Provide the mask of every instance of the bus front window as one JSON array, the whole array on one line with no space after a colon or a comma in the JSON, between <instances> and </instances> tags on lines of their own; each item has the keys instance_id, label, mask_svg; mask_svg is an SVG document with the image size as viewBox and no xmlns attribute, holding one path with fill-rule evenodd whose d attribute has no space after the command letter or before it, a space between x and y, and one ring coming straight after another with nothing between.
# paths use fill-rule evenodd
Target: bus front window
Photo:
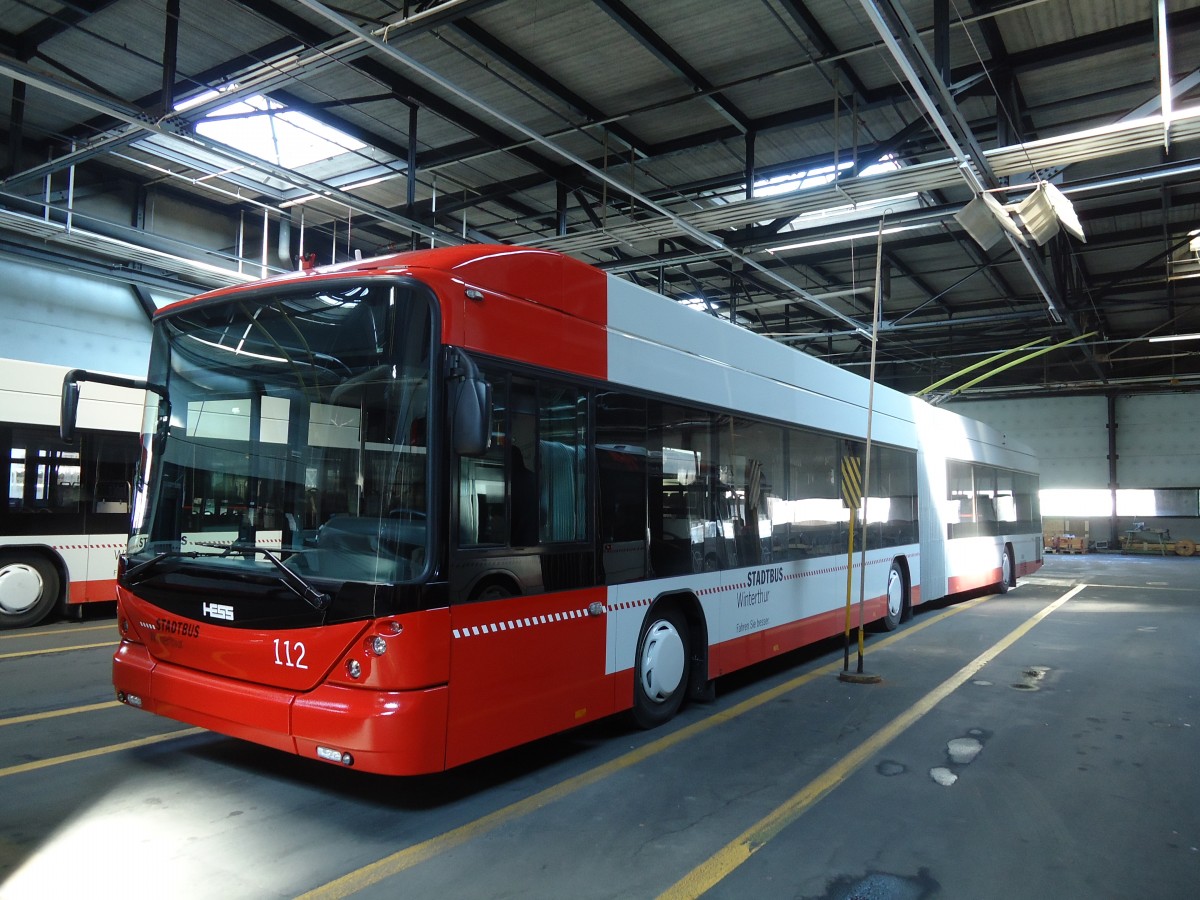
<instances>
[{"instance_id":1,"label":"bus front window","mask_svg":"<svg viewBox=\"0 0 1200 900\"><path fill-rule=\"evenodd\" d=\"M143 468L130 548L131 565L162 554L194 556L195 565L269 571L274 564L261 551L272 552L301 577L382 584L420 578L429 555L426 522L429 477L426 430L432 368L432 305L423 289L403 282L337 282L320 290L285 288L182 310L161 321L154 358L162 370L151 376L168 387L170 422L165 437L148 432L143 441Z\"/></svg>"}]
</instances>

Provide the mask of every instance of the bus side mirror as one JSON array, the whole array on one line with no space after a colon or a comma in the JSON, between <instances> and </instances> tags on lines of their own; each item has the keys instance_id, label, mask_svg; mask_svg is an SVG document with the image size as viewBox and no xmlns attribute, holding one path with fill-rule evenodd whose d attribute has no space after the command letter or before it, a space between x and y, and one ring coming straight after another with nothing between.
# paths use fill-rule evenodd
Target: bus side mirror
<instances>
[{"instance_id":1,"label":"bus side mirror","mask_svg":"<svg viewBox=\"0 0 1200 900\"><path fill-rule=\"evenodd\" d=\"M81 373L80 370L71 370L66 375L63 382L60 412L60 436L63 442L70 444L74 442L80 392L78 377Z\"/></svg>"},{"instance_id":2,"label":"bus side mirror","mask_svg":"<svg viewBox=\"0 0 1200 900\"><path fill-rule=\"evenodd\" d=\"M464 456L478 456L485 453L490 447L492 403L492 387L469 356L460 349L455 348L450 351L448 384L451 401L452 441L454 452Z\"/></svg>"},{"instance_id":3,"label":"bus side mirror","mask_svg":"<svg viewBox=\"0 0 1200 900\"><path fill-rule=\"evenodd\" d=\"M165 415L169 418L169 401L166 388L143 380L92 372L74 368L65 375L63 384L60 411L60 436L65 443L73 442L76 427L80 394L79 382L89 381L137 390L154 392L164 399Z\"/></svg>"},{"instance_id":4,"label":"bus side mirror","mask_svg":"<svg viewBox=\"0 0 1200 900\"><path fill-rule=\"evenodd\" d=\"M169 433L170 423L170 403L168 398L160 395L160 403L152 445L155 457L159 456L162 452Z\"/></svg>"}]
</instances>

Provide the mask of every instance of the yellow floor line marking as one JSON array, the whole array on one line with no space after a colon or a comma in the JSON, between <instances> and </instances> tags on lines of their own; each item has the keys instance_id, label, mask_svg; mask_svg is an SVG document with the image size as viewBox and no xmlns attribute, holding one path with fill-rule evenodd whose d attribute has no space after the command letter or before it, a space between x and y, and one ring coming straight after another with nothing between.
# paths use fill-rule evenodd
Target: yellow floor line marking
<instances>
[{"instance_id":1,"label":"yellow floor line marking","mask_svg":"<svg viewBox=\"0 0 1200 900\"><path fill-rule=\"evenodd\" d=\"M123 705L115 700L103 702L63 709L54 710L2 719L0 719L0 727L38 721L114 707Z\"/></svg>"},{"instance_id":2,"label":"yellow floor line marking","mask_svg":"<svg viewBox=\"0 0 1200 900\"><path fill-rule=\"evenodd\" d=\"M658 900L675 900L700 897L740 866L784 829L839 785L870 758L881 750L1040 622L1088 586L1078 585L1016 628L862 743L768 815L760 820L661 894Z\"/></svg>"},{"instance_id":3,"label":"yellow floor line marking","mask_svg":"<svg viewBox=\"0 0 1200 900\"><path fill-rule=\"evenodd\" d=\"M10 659L40 655L98 648L103 647L116 647L117 641L109 641L105 642L64 647L46 648L2 654L0 654L0 660Z\"/></svg>"},{"instance_id":4,"label":"yellow floor line marking","mask_svg":"<svg viewBox=\"0 0 1200 900\"><path fill-rule=\"evenodd\" d=\"M78 634L82 632L109 629L115 629L116 622L105 625L73 627L49 631L39 631L19 630L13 633L5 634L0 634L0 641L23 638L28 639L67 634Z\"/></svg>"},{"instance_id":5,"label":"yellow floor line marking","mask_svg":"<svg viewBox=\"0 0 1200 900\"><path fill-rule=\"evenodd\" d=\"M67 763L97 757L205 732L205 729L199 727L180 730L89 750L12 766L0 769L0 778L37 770Z\"/></svg>"},{"instance_id":6,"label":"yellow floor line marking","mask_svg":"<svg viewBox=\"0 0 1200 900\"><path fill-rule=\"evenodd\" d=\"M639 763L704 732L747 713L818 678L827 676L841 670L844 661L839 659L785 682L597 767L443 834L401 850L301 895L297 900L340 900L483 835L508 822L541 809L605 778ZM986 596L959 604L892 635L868 644L868 651L880 649L894 642L912 636L952 615L971 609L990 598Z\"/></svg>"}]
</instances>

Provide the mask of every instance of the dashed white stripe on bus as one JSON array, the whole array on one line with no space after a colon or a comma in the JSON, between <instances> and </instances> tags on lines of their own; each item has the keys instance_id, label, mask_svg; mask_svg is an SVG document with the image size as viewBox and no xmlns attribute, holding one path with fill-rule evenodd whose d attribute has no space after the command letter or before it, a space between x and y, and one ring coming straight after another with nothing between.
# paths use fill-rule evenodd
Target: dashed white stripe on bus
<instances>
[{"instance_id":1,"label":"dashed white stripe on bus","mask_svg":"<svg viewBox=\"0 0 1200 900\"><path fill-rule=\"evenodd\" d=\"M572 609L510 620L499 621L492 623L484 623L452 629L453 638L459 639L518 629L529 628L586 618L590 615L587 609Z\"/></svg>"}]
</instances>

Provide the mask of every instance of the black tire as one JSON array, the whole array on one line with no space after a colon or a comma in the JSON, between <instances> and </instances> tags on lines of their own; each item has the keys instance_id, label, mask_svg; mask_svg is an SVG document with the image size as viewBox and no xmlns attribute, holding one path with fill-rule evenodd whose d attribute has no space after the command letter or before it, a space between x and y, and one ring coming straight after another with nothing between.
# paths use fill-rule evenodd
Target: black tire
<instances>
[{"instance_id":1,"label":"black tire","mask_svg":"<svg viewBox=\"0 0 1200 900\"><path fill-rule=\"evenodd\" d=\"M1001 569L1001 578L998 592L1002 594L1007 593L1012 585L1015 583L1014 572L1015 570L1010 549L1006 546L1002 554Z\"/></svg>"},{"instance_id":2,"label":"black tire","mask_svg":"<svg viewBox=\"0 0 1200 900\"><path fill-rule=\"evenodd\" d=\"M908 595L907 584L899 562L893 561L890 567L885 595L887 604L884 617L879 620L879 627L885 631L894 631L904 619L906 610L908 606Z\"/></svg>"},{"instance_id":3,"label":"black tire","mask_svg":"<svg viewBox=\"0 0 1200 900\"><path fill-rule=\"evenodd\" d=\"M506 584L499 582L493 581L484 584L473 591L470 601L492 601L517 596L516 592Z\"/></svg>"},{"instance_id":4,"label":"black tire","mask_svg":"<svg viewBox=\"0 0 1200 900\"><path fill-rule=\"evenodd\" d=\"M0 629L27 627L39 623L54 609L60 598L60 579L57 569L49 560L36 554L16 551L0 552Z\"/></svg>"},{"instance_id":5,"label":"black tire","mask_svg":"<svg viewBox=\"0 0 1200 900\"><path fill-rule=\"evenodd\" d=\"M632 711L633 720L640 728L649 729L662 725L673 717L680 707L688 686L690 657L689 635L685 618L677 608L668 607L660 612L653 611L644 626L638 644L634 670L634 701Z\"/></svg>"}]
</instances>

